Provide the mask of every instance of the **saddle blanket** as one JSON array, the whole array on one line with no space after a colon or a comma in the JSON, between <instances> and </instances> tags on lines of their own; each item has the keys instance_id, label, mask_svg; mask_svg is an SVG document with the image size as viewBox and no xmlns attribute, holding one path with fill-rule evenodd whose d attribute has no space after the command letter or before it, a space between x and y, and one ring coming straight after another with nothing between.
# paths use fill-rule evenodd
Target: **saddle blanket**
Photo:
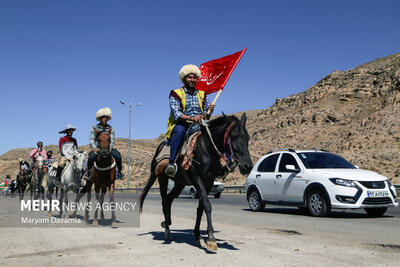
<instances>
[{"instance_id":1,"label":"saddle blanket","mask_svg":"<svg viewBox=\"0 0 400 267\"><path fill-rule=\"evenodd\" d=\"M183 157L182 163L181 165L185 170L189 169L192 163L193 155L193 150L194 152L196 142L201 133L202 132L195 132L186 139L181 147L180 154L179 152L179 157ZM159 177L159 176L164 170L168 164L169 163L170 151L170 146L168 145L164 145L156 158L157 165L156 168L156 176Z\"/></svg>"}]
</instances>

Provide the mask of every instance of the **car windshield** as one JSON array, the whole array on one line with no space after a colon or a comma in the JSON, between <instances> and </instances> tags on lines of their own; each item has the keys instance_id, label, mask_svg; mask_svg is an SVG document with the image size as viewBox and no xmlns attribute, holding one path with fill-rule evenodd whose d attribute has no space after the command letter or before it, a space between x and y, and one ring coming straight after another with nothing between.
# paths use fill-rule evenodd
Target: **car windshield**
<instances>
[{"instance_id":1,"label":"car windshield","mask_svg":"<svg viewBox=\"0 0 400 267\"><path fill-rule=\"evenodd\" d=\"M354 169L357 168L341 157L337 155L331 153L321 152L304 152L302 153L297 153L302 162L307 169L314 169L337 168L350 169Z\"/></svg>"}]
</instances>

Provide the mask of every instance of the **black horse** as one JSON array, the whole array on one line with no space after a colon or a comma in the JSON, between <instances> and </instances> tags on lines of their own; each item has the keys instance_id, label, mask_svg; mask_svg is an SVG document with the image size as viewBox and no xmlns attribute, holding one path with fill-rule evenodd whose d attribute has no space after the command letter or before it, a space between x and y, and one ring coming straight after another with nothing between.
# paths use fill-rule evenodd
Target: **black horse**
<instances>
[{"instance_id":1,"label":"black horse","mask_svg":"<svg viewBox=\"0 0 400 267\"><path fill-rule=\"evenodd\" d=\"M200 246L200 222L204 210L207 217L207 225L208 239L206 243L209 250L217 250L217 246L211 219L211 203L208 198L208 193L212 188L215 178L223 175L228 169L220 163L226 152L233 160L238 161L239 170L242 175L249 174L253 166L248 149L249 136L245 127L246 119L246 114L244 113L240 120L235 116L222 116L210 121L208 125L212 138L210 138L205 127L202 127L202 132L198 139L193 159L193 165L186 171L179 167L176 176L173 180L175 181L173 189L167 194L168 178L163 172L156 173L157 162L156 159L165 143L161 143L158 147L152 161L150 177L140 196L140 211L142 211L143 203L149 190L158 177L160 188L160 192L162 199L162 206L165 220L160 224L165 230L165 239L170 240L171 238L169 226L171 225L171 205L174 198L178 196L186 185L190 183L193 185L198 193L199 201L197 211L197 216L194 231L196 245ZM180 157L177 161L178 167L182 160Z\"/></svg>"}]
</instances>

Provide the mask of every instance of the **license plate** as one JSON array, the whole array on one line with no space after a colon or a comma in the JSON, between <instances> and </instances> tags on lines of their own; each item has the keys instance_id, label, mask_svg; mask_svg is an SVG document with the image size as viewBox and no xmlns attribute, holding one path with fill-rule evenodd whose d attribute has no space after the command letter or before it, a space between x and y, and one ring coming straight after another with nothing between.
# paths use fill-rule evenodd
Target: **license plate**
<instances>
[{"instance_id":1,"label":"license plate","mask_svg":"<svg viewBox=\"0 0 400 267\"><path fill-rule=\"evenodd\" d=\"M388 195L389 195L387 191L367 191L368 198L369 197L388 197Z\"/></svg>"}]
</instances>

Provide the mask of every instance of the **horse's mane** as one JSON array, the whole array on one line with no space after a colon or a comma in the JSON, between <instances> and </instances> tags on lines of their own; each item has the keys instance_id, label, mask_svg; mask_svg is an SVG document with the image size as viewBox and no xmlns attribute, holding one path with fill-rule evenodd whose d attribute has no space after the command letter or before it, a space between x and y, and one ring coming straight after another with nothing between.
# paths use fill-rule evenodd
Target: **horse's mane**
<instances>
[{"instance_id":1,"label":"horse's mane","mask_svg":"<svg viewBox=\"0 0 400 267\"><path fill-rule=\"evenodd\" d=\"M238 119L235 115L223 116L225 115L218 117L208 122L209 128L217 127L223 125L227 123L230 123L236 120L238 120Z\"/></svg>"}]
</instances>

